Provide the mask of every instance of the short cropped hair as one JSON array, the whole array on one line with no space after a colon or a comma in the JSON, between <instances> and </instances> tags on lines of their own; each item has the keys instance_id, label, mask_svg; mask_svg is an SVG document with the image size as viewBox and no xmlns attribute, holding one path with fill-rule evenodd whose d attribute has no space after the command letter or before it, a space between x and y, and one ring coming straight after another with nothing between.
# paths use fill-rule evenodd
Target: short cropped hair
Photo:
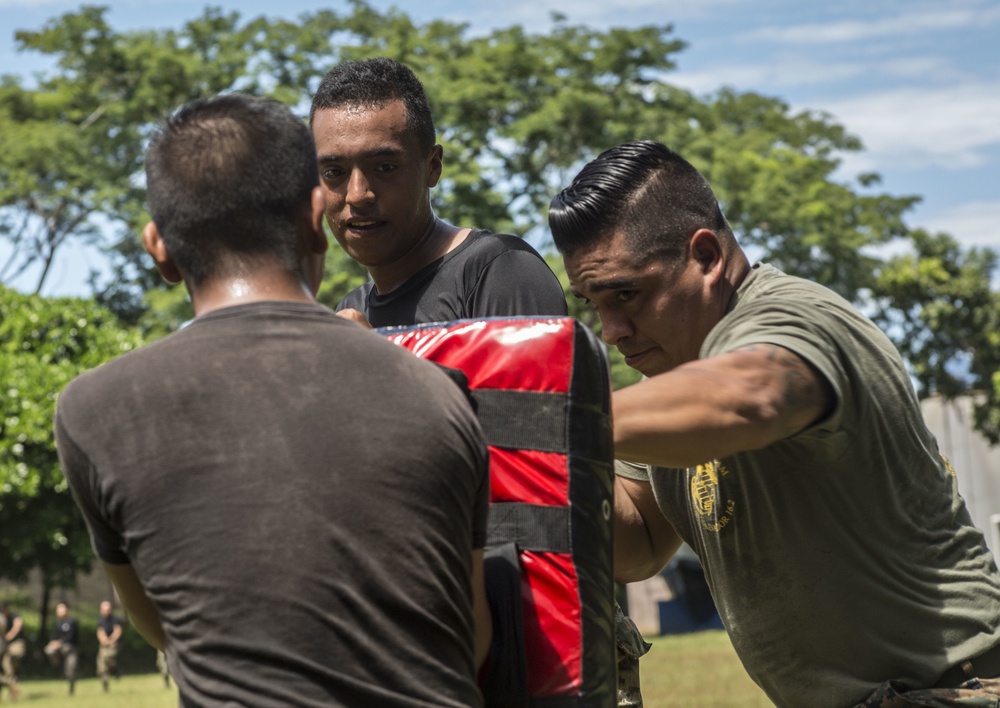
<instances>
[{"instance_id":1,"label":"short cropped hair","mask_svg":"<svg viewBox=\"0 0 1000 708\"><path fill-rule=\"evenodd\" d=\"M232 93L194 101L181 107L158 128L147 149L145 165L149 211L171 257L189 282L197 287L210 276L236 274L257 263L275 261L294 273L300 271L296 225L299 212L310 201L312 191L319 183L315 148L309 128L283 104L261 97Z\"/></svg>"},{"instance_id":2,"label":"short cropped hair","mask_svg":"<svg viewBox=\"0 0 1000 708\"><path fill-rule=\"evenodd\" d=\"M408 128L416 138L423 153L429 153L434 146L436 140L435 129L429 103L423 86L411 69L399 62L385 57L377 57L364 60L344 62L331 69L324 77L313 98L310 113L310 126L318 110L355 106L381 108L393 101L402 101L406 109Z\"/></svg>"},{"instance_id":3,"label":"short cropped hair","mask_svg":"<svg viewBox=\"0 0 1000 708\"><path fill-rule=\"evenodd\" d=\"M582 169L569 186L552 200L549 213L549 223L555 245L563 256L570 256L579 249L588 248L617 231L622 232L636 255L643 262L657 259L667 262L679 260L685 256L689 239L698 229L707 228L729 238L733 234L707 181L689 162L663 144L651 141L635 141L606 150Z\"/></svg>"}]
</instances>

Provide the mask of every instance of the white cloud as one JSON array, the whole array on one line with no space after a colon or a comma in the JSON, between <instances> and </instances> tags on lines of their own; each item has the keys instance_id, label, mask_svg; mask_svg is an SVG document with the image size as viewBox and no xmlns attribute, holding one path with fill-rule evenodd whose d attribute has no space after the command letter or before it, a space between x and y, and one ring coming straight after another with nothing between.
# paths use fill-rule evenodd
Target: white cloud
<instances>
[{"instance_id":1,"label":"white cloud","mask_svg":"<svg viewBox=\"0 0 1000 708\"><path fill-rule=\"evenodd\" d=\"M625 13L640 11L645 12L649 21L655 22L666 21L685 12L687 3L680 0L667 1L659 0L617 0L613 3L609 3L605 0L530 0L518 2L510 2L504 5L503 15L516 14L547 13L553 11L565 13L573 20L577 18L600 18L606 21L611 21ZM748 0L701 0L697 5L712 7L739 5L747 5Z\"/></svg>"},{"instance_id":2,"label":"white cloud","mask_svg":"<svg viewBox=\"0 0 1000 708\"><path fill-rule=\"evenodd\" d=\"M1000 200L993 201L975 201L949 206L921 219L913 226L919 226L931 232L946 232L953 236L966 247L972 246L987 247L1000 250Z\"/></svg>"},{"instance_id":3,"label":"white cloud","mask_svg":"<svg viewBox=\"0 0 1000 708\"><path fill-rule=\"evenodd\" d=\"M679 0L616 0L612 3L602 0L518 0L505 3L499 13L494 5L469 4L459 12L452 14L456 20L470 22L474 28L489 29L519 24L533 31L545 31L550 25L551 13L556 12L564 14L571 25L581 24L596 28L605 28L613 26L632 26L640 24L670 24L689 17L706 17L719 8L748 5L748 0L699 0L698 4Z\"/></svg>"},{"instance_id":4,"label":"white cloud","mask_svg":"<svg viewBox=\"0 0 1000 708\"><path fill-rule=\"evenodd\" d=\"M844 20L832 22L803 24L784 27L765 27L748 32L739 38L744 41L777 43L795 45L810 45L840 43L969 28L979 29L1000 22L1000 7L980 8L951 7L920 12L906 11L896 16L870 20Z\"/></svg>"},{"instance_id":5,"label":"white cloud","mask_svg":"<svg viewBox=\"0 0 1000 708\"><path fill-rule=\"evenodd\" d=\"M848 62L824 64L819 62L786 60L760 64L741 64L718 65L699 71L670 73L665 80L701 95L715 91L723 85L780 96L796 93L795 89L810 89L809 104L793 105L792 110L811 110L829 113L852 134L862 138L866 152L846 158L852 170L918 169L932 166L952 170L980 167L987 161L985 150L1000 147L1000 74L990 78L961 77L944 61L928 58L898 60L876 65ZM817 85L857 79L858 84L876 74L887 77L896 87L826 98L816 96ZM935 69L938 76L929 76Z\"/></svg>"},{"instance_id":6,"label":"white cloud","mask_svg":"<svg viewBox=\"0 0 1000 708\"><path fill-rule=\"evenodd\" d=\"M971 82L951 87L903 88L869 93L845 99L822 102L823 109L831 114L852 133L862 138L870 160L880 168L919 169L929 167L957 170L978 167L986 163L986 150L1000 146L1000 80Z\"/></svg>"},{"instance_id":7,"label":"white cloud","mask_svg":"<svg viewBox=\"0 0 1000 708\"><path fill-rule=\"evenodd\" d=\"M759 90L750 87L766 87L766 93L774 94L786 89L807 86L815 86L820 79L825 83L855 78L871 72L869 68L860 63L826 63L790 58L775 60L767 64L738 64L716 65L701 71L678 71L670 73L665 79L671 84L686 88L697 94L709 93L724 85L735 87L740 90Z\"/></svg>"},{"instance_id":8,"label":"white cloud","mask_svg":"<svg viewBox=\"0 0 1000 708\"><path fill-rule=\"evenodd\" d=\"M926 55L893 59L880 60L875 67L881 75L893 79L915 80L922 84L951 82L955 83L967 80L967 76L955 67L952 58L935 55Z\"/></svg>"},{"instance_id":9,"label":"white cloud","mask_svg":"<svg viewBox=\"0 0 1000 708\"><path fill-rule=\"evenodd\" d=\"M60 5L76 5L66 0L0 0L0 7L8 7L29 9L38 8L42 8Z\"/></svg>"}]
</instances>

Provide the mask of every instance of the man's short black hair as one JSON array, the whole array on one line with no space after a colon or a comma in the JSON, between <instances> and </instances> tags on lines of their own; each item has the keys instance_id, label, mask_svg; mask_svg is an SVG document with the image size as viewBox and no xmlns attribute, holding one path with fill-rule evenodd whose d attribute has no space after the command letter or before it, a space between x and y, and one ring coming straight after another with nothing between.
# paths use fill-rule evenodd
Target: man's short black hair
<instances>
[{"instance_id":1,"label":"man's short black hair","mask_svg":"<svg viewBox=\"0 0 1000 708\"><path fill-rule=\"evenodd\" d=\"M164 122L150 142L145 163L149 211L169 253L186 278L196 287L210 276L239 272L256 263L274 260L295 273L299 268L296 220L319 182L315 148L309 128L284 105L261 97L232 93L187 103Z\"/></svg>"},{"instance_id":2,"label":"man's short black hair","mask_svg":"<svg viewBox=\"0 0 1000 708\"><path fill-rule=\"evenodd\" d=\"M399 62L385 57L377 57L364 60L344 62L331 69L324 77L313 99L310 114L310 126L318 110L348 106L383 107L388 103L397 100L402 101L406 109L408 127L415 136L422 151L428 154L435 145L435 129L427 97L422 84L410 68Z\"/></svg>"},{"instance_id":3,"label":"man's short black hair","mask_svg":"<svg viewBox=\"0 0 1000 708\"><path fill-rule=\"evenodd\" d=\"M582 169L569 186L552 200L549 213L549 223L555 245L563 256L570 256L579 249L590 247L613 232L622 231L636 255L645 262L656 258L667 262L681 259L686 253L688 240L698 229L708 228L722 235L731 235L731 230L707 181L689 162L663 144L651 141L635 141L606 150Z\"/></svg>"}]
</instances>

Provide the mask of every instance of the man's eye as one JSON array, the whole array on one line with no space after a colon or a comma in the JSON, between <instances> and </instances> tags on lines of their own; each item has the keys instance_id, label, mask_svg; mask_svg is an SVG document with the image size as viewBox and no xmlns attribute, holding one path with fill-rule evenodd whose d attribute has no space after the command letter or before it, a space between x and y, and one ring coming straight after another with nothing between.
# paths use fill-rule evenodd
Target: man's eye
<instances>
[{"instance_id":1,"label":"man's eye","mask_svg":"<svg viewBox=\"0 0 1000 708\"><path fill-rule=\"evenodd\" d=\"M378 166L378 170L381 172L390 172L394 171L399 168L397 165L390 163L385 163Z\"/></svg>"},{"instance_id":2,"label":"man's eye","mask_svg":"<svg viewBox=\"0 0 1000 708\"><path fill-rule=\"evenodd\" d=\"M339 168L330 167L326 167L321 169L321 175L324 180L333 180L338 179L343 176L344 172Z\"/></svg>"},{"instance_id":3,"label":"man's eye","mask_svg":"<svg viewBox=\"0 0 1000 708\"><path fill-rule=\"evenodd\" d=\"M619 302L629 302L637 296L637 291L633 290L624 290L620 291L617 291L615 295Z\"/></svg>"}]
</instances>

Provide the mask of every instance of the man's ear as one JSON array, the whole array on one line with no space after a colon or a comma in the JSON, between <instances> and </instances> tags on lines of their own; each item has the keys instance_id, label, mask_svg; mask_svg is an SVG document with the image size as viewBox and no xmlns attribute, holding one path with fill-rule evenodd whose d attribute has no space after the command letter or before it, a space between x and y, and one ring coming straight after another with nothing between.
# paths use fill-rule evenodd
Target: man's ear
<instances>
[{"instance_id":1,"label":"man's ear","mask_svg":"<svg viewBox=\"0 0 1000 708\"><path fill-rule=\"evenodd\" d=\"M722 244L718 236L714 231L707 229L699 229L690 239L689 246L691 257L697 262L702 273L714 281L721 277L725 270L725 257Z\"/></svg>"},{"instance_id":2,"label":"man's ear","mask_svg":"<svg viewBox=\"0 0 1000 708\"><path fill-rule=\"evenodd\" d=\"M175 284L183 281L183 276L168 252L161 236L155 223L151 221L143 228L142 238L145 249L152 258L157 269L161 275L168 283Z\"/></svg>"},{"instance_id":3,"label":"man's ear","mask_svg":"<svg viewBox=\"0 0 1000 708\"><path fill-rule=\"evenodd\" d=\"M314 253L323 254L328 250L329 242L324 226L325 202L325 195L322 187L316 186L311 193L310 210L310 226L314 236L313 241L310 245L311 249Z\"/></svg>"},{"instance_id":4,"label":"man's ear","mask_svg":"<svg viewBox=\"0 0 1000 708\"><path fill-rule=\"evenodd\" d=\"M299 245L301 256L300 266L302 275L307 279L307 285L314 298L317 294L322 281L325 263L325 255L329 246L329 242L324 226L325 198L323 189L318 186L313 189L307 211L299 225Z\"/></svg>"},{"instance_id":5,"label":"man's ear","mask_svg":"<svg viewBox=\"0 0 1000 708\"><path fill-rule=\"evenodd\" d=\"M442 174L443 156L443 147L439 144L433 147L429 158L428 188L432 188L436 186L439 181Z\"/></svg>"}]
</instances>

